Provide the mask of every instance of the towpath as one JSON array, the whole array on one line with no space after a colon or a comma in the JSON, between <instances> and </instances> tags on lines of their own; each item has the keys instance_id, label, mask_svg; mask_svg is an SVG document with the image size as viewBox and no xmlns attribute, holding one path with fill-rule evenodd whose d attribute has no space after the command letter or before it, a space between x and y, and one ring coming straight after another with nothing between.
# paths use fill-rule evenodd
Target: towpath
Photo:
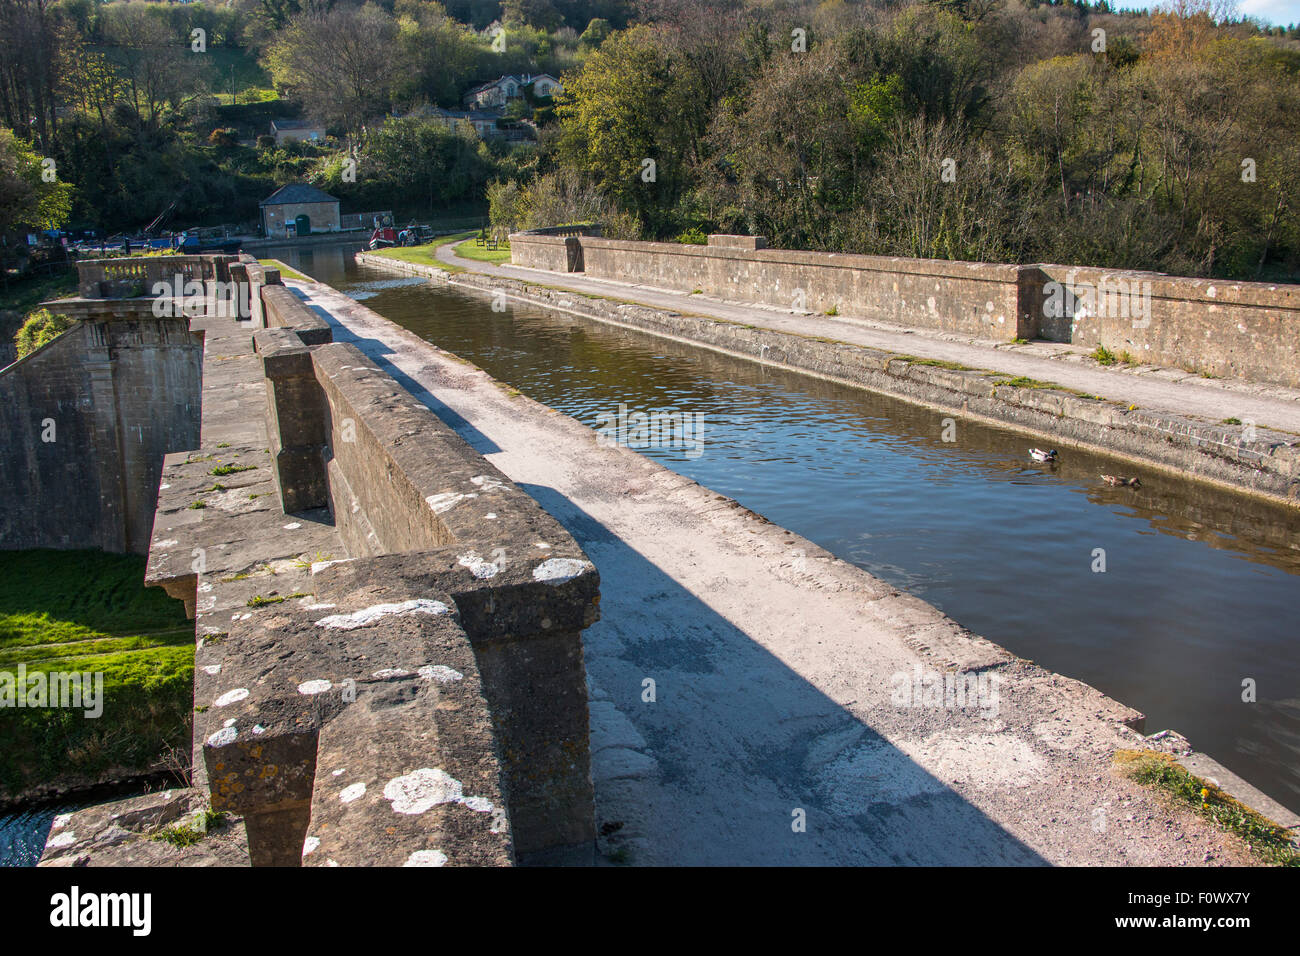
<instances>
[{"instance_id":1,"label":"towpath","mask_svg":"<svg viewBox=\"0 0 1300 956\"><path fill-rule=\"evenodd\" d=\"M1194 416L1216 423L1231 418L1300 435L1300 390L1222 379L1207 379L1183 370L1148 366L1101 366L1082 347L1044 342L1016 344L977 339L956 334L904 328L847 316L808 315L610 280L509 265L497 266L456 256L453 244L437 249L438 260L473 271L634 302L649 306L808 336L825 337L852 344L1039 380L1153 411Z\"/></svg>"}]
</instances>

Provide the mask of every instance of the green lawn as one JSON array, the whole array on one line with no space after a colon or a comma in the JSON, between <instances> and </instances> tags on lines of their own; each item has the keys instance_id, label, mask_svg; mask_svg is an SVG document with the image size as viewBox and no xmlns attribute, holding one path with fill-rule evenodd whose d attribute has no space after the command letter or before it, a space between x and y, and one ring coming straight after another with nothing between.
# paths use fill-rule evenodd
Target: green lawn
<instances>
[{"instance_id":1,"label":"green lawn","mask_svg":"<svg viewBox=\"0 0 1300 956\"><path fill-rule=\"evenodd\" d=\"M489 249L485 246L477 246L473 234L470 238L458 244L455 249L455 254L463 258L494 264L509 264L511 257L509 244L500 245L497 249Z\"/></svg>"},{"instance_id":2,"label":"green lawn","mask_svg":"<svg viewBox=\"0 0 1300 956\"><path fill-rule=\"evenodd\" d=\"M286 278L308 282L313 281L309 277L302 274L276 259L259 259L258 262L265 266L278 269L282 278Z\"/></svg>"},{"instance_id":3,"label":"green lawn","mask_svg":"<svg viewBox=\"0 0 1300 956\"><path fill-rule=\"evenodd\" d=\"M138 773L156 769L162 754L175 747L188 754L192 714L193 624L186 619L182 604L143 584L144 558L91 551L34 551L0 552L0 671L15 676L21 664L27 673L58 671L103 674L103 714L89 719L82 709L0 706L0 791L9 796L64 775L88 781L113 768Z\"/></svg>"},{"instance_id":4,"label":"green lawn","mask_svg":"<svg viewBox=\"0 0 1300 956\"><path fill-rule=\"evenodd\" d=\"M400 261L429 266L451 273L466 271L461 267L441 262L436 257L436 250L445 245L462 241L475 235L475 230L437 238L427 245L407 247L396 247L374 251L371 254Z\"/></svg>"}]
</instances>

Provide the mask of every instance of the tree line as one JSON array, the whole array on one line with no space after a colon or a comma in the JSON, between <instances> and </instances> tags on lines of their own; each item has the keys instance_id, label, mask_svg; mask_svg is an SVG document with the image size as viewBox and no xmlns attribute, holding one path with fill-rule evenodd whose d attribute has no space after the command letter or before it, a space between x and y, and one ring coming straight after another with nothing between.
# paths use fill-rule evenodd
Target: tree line
<instances>
[{"instance_id":1,"label":"tree line","mask_svg":"<svg viewBox=\"0 0 1300 956\"><path fill-rule=\"evenodd\" d=\"M542 174L588 183L624 221L619 230L656 238L698 238L711 231L764 234L775 246L948 259L1074 263L1195 275L1259 278L1300 275L1300 45L1294 32L1265 30L1206 3L1187 2L1146 15L1120 15L1084 5L1036 5L966 0L881 6L832 1L812 6L654 0L655 18L612 36L569 79Z\"/></svg>"},{"instance_id":2,"label":"tree line","mask_svg":"<svg viewBox=\"0 0 1300 956\"><path fill-rule=\"evenodd\" d=\"M1174 0L1154 13L1120 11L1107 0L693 0L234 0L229 4L78 0L0 0L0 123L0 232L23 218L125 230L138 228L169 207L177 224L253 221L261 198L285 182L308 180L342 198L346 209L394 208L411 217L487 206L502 229L600 218L610 235L698 241L712 231L764 234L777 246L954 259L1058 262L1242 278L1296 277L1300 269L1300 30L1243 20L1219 0ZM565 90L555 103L518 100L509 115L534 124L537 142L511 144L443 126L429 108L457 106L470 85L502 74L539 72L561 76ZM251 138L284 115L322 120L332 136L324 145Z\"/></svg>"}]
</instances>

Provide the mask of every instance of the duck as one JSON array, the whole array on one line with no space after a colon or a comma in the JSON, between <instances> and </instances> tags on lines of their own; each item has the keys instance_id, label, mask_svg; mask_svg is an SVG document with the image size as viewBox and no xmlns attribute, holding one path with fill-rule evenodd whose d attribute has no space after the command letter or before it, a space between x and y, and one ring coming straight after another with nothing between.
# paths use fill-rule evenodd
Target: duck
<instances>
[{"instance_id":1,"label":"duck","mask_svg":"<svg viewBox=\"0 0 1300 956\"><path fill-rule=\"evenodd\" d=\"M1129 477L1104 474L1100 476L1103 481L1112 486L1118 487L1123 486L1137 488L1141 487L1140 479L1136 477Z\"/></svg>"},{"instance_id":2,"label":"duck","mask_svg":"<svg viewBox=\"0 0 1300 956\"><path fill-rule=\"evenodd\" d=\"M1028 452L1033 460L1041 462L1054 462L1058 460L1059 456L1055 449L1046 451L1038 448L1033 448Z\"/></svg>"}]
</instances>

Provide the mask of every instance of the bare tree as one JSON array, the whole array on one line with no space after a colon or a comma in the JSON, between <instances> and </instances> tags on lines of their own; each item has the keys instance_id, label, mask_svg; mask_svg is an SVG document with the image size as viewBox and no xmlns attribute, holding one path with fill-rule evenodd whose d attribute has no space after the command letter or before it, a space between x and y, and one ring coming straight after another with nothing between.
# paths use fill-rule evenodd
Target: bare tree
<instances>
[{"instance_id":1,"label":"bare tree","mask_svg":"<svg viewBox=\"0 0 1300 956\"><path fill-rule=\"evenodd\" d=\"M354 138L360 139L367 121L383 113L391 104L393 82L403 71L398 43L398 26L392 17L376 6L369 4L363 7L337 6L325 12L304 14L293 20L268 53L268 63L276 83L301 99L311 115L344 129Z\"/></svg>"}]
</instances>

